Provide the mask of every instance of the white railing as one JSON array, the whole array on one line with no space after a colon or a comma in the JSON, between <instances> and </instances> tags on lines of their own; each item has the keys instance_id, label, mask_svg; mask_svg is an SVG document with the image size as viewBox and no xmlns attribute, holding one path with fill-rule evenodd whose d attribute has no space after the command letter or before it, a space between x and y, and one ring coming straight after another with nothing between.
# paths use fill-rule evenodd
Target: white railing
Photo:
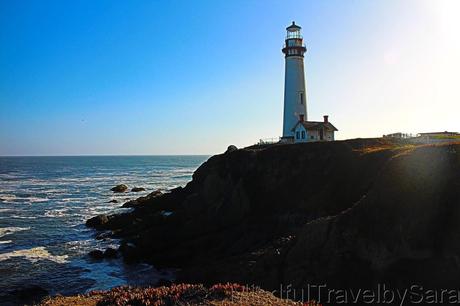
<instances>
[{"instance_id":1,"label":"white railing","mask_svg":"<svg viewBox=\"0 0 460 306\"><path fill-rule=\"evenodd\" d=\"M274 138L268 138L260 139L258 143L256 144L261 145L262 145L278 143L280 140L280 138L278 137Z\"/></svg>"},{"instance_id":2,"label":"white railing","mask_svg":"<svg viewBox=\"0 0 460 306\"><path fill-rule=\"evenodd\" d=\"M407 139L414 138L418 136L410 133L394 133L392 134L383 135L384 138L392 138Z\"/></svg>"}]
</instances>

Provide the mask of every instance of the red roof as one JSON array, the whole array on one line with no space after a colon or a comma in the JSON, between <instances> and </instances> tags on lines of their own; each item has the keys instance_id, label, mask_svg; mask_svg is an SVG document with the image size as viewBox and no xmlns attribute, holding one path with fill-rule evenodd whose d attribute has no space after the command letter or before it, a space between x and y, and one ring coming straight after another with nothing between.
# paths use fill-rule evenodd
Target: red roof
<instances>
[{"instance_id":1,"label":"red roof","mask_svg":"<svg viewBox=\"0 0 460 306\"><path fill-rule=\"evenodd\" d=\"M298 124L302 124L306 130L317 130L324 129L328 130L337 131L339 130L333 125L329 122L325 122L307 121L298 121L298 123L293 127L293 131L297 126Z\"/></svg>"}]
</instances>

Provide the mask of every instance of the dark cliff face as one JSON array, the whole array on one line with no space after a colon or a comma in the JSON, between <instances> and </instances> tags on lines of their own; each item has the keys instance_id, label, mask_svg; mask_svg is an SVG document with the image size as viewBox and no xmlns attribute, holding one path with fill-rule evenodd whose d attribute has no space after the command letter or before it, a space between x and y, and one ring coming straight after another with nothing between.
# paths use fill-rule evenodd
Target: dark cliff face
<instances>
[{"instance_id":1,"label":"dark cliff face","mask_svg":"<svg viewBox=\"0 0 460 306\"><path fill-rule=\"evenodd\" d=\"M439 146L421 147L393 156L378 175L365 197L351 209L334 217L323 220L316 220L306 225L299 231L298 240L287 256L284 279L298 284L325 282L339 285L356 283L356 285L378 283L390 283L398 287L408 287L419 284L433 288L452 288L460 285L460 154L460 144ZM348 277L354 273L361 277L358 279Z\"/></svg>"},{"instance_id":2,"label":"dark cliff face","mask_svg":"<svg viewBox=\"0 0 460 306\"><path fill-rule=\"evenodd\" d=\"M99 228L111 229L126 242L120 249L128 260L147 260L158 266L180 267L179 279L184 281L209 283L231 281L257 284L267 289L277 289L281 282L302 288L309 283L325 283L343 287L374 283L383 281L398 285L413 281L431 281L445 270L451 282L460 279L458 268L460 249L458 220L460 216L460 145L450 145L412 148L381 140L353 140L340 142L269 146L265 148L248 148L212 157L195 172L193 179L187 186L163 195L148 197L129 204L136 208L130 214L111 216Z\"/></svg>"}]
</instances>

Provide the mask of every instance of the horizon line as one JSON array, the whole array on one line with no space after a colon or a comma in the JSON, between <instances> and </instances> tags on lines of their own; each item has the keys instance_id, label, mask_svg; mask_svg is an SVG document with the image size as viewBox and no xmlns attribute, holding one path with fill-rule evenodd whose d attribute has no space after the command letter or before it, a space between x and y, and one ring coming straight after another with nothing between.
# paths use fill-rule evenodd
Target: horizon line
<instances>
[{"instance_id":1,"label":"horizon line","mask_svg":"<svg viewBox=\"0 0 460 306\"><path fill-rule=\"evenodd\" d=\"M0 155L0 158L9 157L135 157L160 156L207 156L216 155L214 154L68 154L69 155L65 154L61 155Z\"/></svg>"}]
</instances>

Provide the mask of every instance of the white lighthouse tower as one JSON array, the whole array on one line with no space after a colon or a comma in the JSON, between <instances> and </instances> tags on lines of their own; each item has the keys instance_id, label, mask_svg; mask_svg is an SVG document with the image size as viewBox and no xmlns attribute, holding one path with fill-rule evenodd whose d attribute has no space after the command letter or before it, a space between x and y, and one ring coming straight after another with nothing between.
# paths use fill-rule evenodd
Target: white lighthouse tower
<instances>
[{"instance_id":1,"label":"white lighthouse tower","mask_svg":"<svg viewBox=\"0 0 460 306\"><path fill-rule=\"evenodd\" d=\"M282 141L294 141L294 133L293 129L299 120L303 121L307 121L306 93L305 84L304 61L304 53L306 52L306 48L303 44L303 39L300 32L301 28L293 21L291 25L286 28L287 34L284 47L282 51L285 55L285 76L284 99L284 105L283 128Z\"/></svg>"}]
</instances>

